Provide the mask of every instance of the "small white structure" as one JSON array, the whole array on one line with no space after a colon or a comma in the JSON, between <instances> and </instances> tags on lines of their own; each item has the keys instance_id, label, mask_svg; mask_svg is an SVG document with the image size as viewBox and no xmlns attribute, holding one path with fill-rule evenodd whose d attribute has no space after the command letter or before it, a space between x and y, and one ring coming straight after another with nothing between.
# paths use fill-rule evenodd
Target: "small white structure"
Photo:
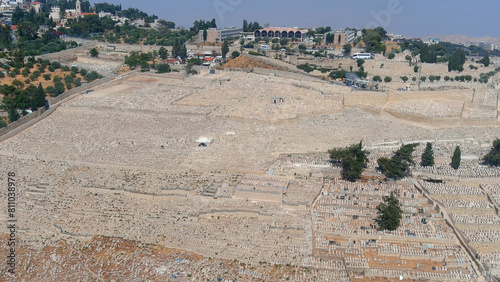
<instances>
[{"instance_id":1,"label":"small white structure","mask_svg":"<svg viewBox=\"0 0 500 282\"><path fill-rule=\"evenodd\" d=\"M206 147L210 145L212 141L213 140L206 137L201 137L197 140L196 141L199 145L197 146L202 147Z\"/></svg>"}]
</instances>

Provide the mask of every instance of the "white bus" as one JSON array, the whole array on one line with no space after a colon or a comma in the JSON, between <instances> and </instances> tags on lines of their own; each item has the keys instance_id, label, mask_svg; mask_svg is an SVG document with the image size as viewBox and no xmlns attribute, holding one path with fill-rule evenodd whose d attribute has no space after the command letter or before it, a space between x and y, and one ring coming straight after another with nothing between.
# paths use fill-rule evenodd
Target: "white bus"
<instances>
[{"instance_id":1,"label":"white bus","mask_svg":"<svg viewBox=\"0 0 500 282\"><path fill-rule=\"evenodd\" d=\"M373 59L374 57L374 55L370 53L355 53L352 58L355 59Z\"/></svg>"}]
</instances>

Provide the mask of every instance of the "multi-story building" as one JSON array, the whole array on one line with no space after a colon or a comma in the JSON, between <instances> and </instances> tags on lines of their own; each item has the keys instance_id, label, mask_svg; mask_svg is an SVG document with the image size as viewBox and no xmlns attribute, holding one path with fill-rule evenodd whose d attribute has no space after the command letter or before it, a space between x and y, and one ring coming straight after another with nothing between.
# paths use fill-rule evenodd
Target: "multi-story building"
<instances>
[{"instance_id":1,"label":"multi-story building","mask_svg":"<svg viewBox=\"0 0 500 282\"><path fill-rule=\"evenodd\" d=\"M229 37L240 37L243 32L243 29L241 29L233 27L229 27L225 28L218 29L214 28L211 28L207 30L207 38L205 42L203 35L204 31L205 30L200 30L198 35L199 37L199 41L201 42L214 43L219 42L223 42Z\"/></svg>"},{"instance_id":2,"label":"multi-story building","mask_svg":"<svg viewBox=\"0 0 500 282\"><path fill-rule=\"evenodd\" d=\"M333 36L334 36L332 45L337 46L342 46L353 42L356 36L356 34L354 30L349 30L339 29L341 30L332 31L325 34L324 43L326 46L326 41L328 33L329 34L333 34Z\"/></svg>"}]
</instances>

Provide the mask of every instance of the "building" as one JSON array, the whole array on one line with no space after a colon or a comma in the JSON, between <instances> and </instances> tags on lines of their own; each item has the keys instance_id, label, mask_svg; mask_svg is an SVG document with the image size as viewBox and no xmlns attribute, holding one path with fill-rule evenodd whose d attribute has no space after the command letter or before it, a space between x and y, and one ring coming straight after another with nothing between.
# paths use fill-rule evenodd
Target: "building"
<instances>
[{"instance_id":1,"label":"building","mask_svg":"<svg viewBox=\"0 0 500 282\"><path fill-rule=\"evenodd\" d=\"M342 46L346 44L349 44L353 42L356 36L356 34L354 30L345 30L342 29L330 32L326 34L325 33L324 43L326 46L326 38L328 34L333 34L333 36L334 36L332 45L337 46Z\"/></svg>"},{"instance_id":2,"label":"building","mask_svg":"<svg viewBox=\"0 0 500 282\"><path fill-rule=\"evenodd\" d=\"M427 41L424 41L425 44L430 45L435 45L440 43L440 40L436 38L431 38Z\"/></svg>"},{"instance_id":3,"label":"building","mask_svg":"<svg viewBox=\"0 0 500 282\"><path fill-rule=\"evenodd\" d=\"M39 13L40 12L42 3L40 2L32 2L30 4L29 3L30 9L34 9L36 13Z\"/></svg>"},{"instance_id":4,"label":"building","mask_svg":"<svg viewBox=\"0 0 500 282\"><path fill-rule=\"evenodd\" d=\"M57 23L61 21L61 14L60 7L56 6L52 6L51 9L49 16L55 23Z\"/></svg>"},{"instance_id":5,"label":"building","mask_svg":"<svg viewBox=\"0 0 500 282\"><path fill-rule=\"evenodd\" d=\"M262 38L285 38L294 39L302 43L307 36L308 29L290 28L268 27L266 28L260 29L255 31L254 34L255 38L259 37Z\"/></svg>"},{"instance_id":6,"label":"building","mask_svg":"<svg viewBox=\"0 0 500 282\"><path fill-rule=\"evenodd\" d=\"M213 28L207 30L207 37L206 42L209 43L214 43L223 42L229 37L240 37L243 32L243 29L239 29L234 27L228 27L226 28L217 29ZM199 37L199 42L205 42L203 36L204 30L200 30L198 35Z\"/></svg>"}]
</instances>

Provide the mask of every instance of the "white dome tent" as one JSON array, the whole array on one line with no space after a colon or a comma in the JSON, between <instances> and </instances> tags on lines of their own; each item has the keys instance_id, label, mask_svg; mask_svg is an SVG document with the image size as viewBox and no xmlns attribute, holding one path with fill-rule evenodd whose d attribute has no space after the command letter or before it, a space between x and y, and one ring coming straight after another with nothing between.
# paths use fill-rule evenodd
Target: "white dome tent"
<instances>
[{"instance_id":1,"label":"white dome tent","mask_svg":"<svg viewBox=\"0 0 500 282\"><path fill-rule=\"evenodd\" d=\"M210 145L212 141L212 139L205 137L201 137L196 140L196 143L197 141L199 147L206 147Z\"/></svg>"}]
</instances>

